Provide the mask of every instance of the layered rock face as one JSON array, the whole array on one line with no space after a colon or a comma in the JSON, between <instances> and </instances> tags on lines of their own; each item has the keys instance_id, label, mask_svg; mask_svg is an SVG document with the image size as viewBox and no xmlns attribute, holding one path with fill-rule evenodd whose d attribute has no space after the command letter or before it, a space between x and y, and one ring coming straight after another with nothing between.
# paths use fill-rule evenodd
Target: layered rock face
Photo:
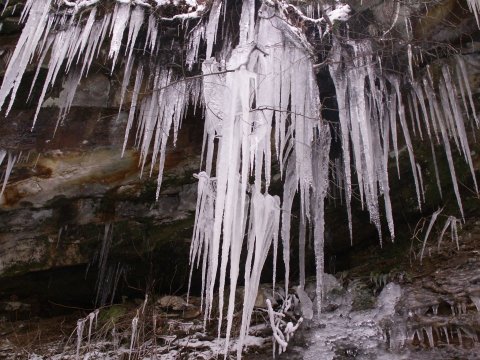
<instances>
[{"instance_id":1,"label":"layered rock face","mask_svg":"<svg viewBox=\"0 0 480 360\"><path fill-rule=\"evenodd\" d=\"M131 143L122 157L127 114L118 111L120 85L116 77L100 66L81 82L67 118L58 124L58 99L62 94L62 84L58 84L48 95L43 105L36 126L31 129L38 89L34 89L32 98L27 100L34 71L33 66L20 89L20 93L11 113L0 125L0 147L17 160L0 201L0 277L6 288L0 296L27 296L29 291L23 286L36 281L26 277L26 283L18 282L22 275L36 271L40 282L52 277L54 285L59 273L48 274L41 271L64 268L65 278L71 271L71 290L75 293L76 283L82 281L81 271L74 269L89 267L95 274L100 266L101 252L106 252L103 266L115 268L132 268L130 272L141 271L143 279L150 272L160 273L160 286L182 286L187 269L188 249L196 200L196 187L193 176L198 169L203 129L201 117L192 110L186 117L176 147L169 148L165 169L165 177L159 201L155 201L156 173L150 174L148 169L141 175L138 154ZM12 4L3 12L0 51L3 62L10 55L20 30L16 24L22 7ZM86 299L92 294L94 277L87 282ZM107 249L101 250L106 231L111 238ZM85 284L78 286L85 291ZM45 68L39 74L44 77Z\"/></svg>"}]
</instances>

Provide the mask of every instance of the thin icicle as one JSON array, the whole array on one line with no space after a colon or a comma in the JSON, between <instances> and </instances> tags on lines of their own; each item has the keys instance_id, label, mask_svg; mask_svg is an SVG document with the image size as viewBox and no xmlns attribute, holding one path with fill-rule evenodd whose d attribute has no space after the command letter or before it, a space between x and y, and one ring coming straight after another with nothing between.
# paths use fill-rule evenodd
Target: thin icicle
<instances>
[{"instance_id":1,"label":"thin icicle","mask_svg":"<svg viewBox=\"0 0 480 360\"><path fill-rule=\"evenodd\" d=\"M443 210L443 208L442 208L440 209L439 209L433 213L428 227L426 232L425 235L421 251L420 256L420 263L422 263L424 253L428 237L438 216Z\"/></svg>"},{"instance_id":2,"label":"thin icicle","mask_svg":"<svg viewBox=\"0 0 480 360\"><path fill-rule=\"evenodd\" d=\"M147 48L149 48L150 52L153 53L156 51L158 32L158 27L157 20L154 14L153 13L149 15L148 23L147 36L145 42L144 48L144 52L145 54Z\"/></svg>"},{"instance_id":3,"label":"thin icicle","mask_svg":"<svg viewBox=\"0 0 480 360\"><path fill-rule=\"evenodd\" d=\"M295 171L294 165L295 163L294 154L292 154L292 159L288 161L285 178L283 194L282 213L281 235L283 247L283 259L285 267L285 291L288 295L289 287L290 261L290 234L291 214L293 202L297 187L297 184L294 171Z\"/></svg>"},{"instance_id":4,"label":"thin icicle","mask_svg":"<svg viewBox=\"0 0 480 360\"><path fill-rule=\"evenodd\" d=\"M87 319L81 319L77 321L77 325L76 329L77 337L76 357L77 360L80 359L80 350L83 337L83 333L86 320Z\"/></svg>"},{"instance_id":5,"label":"thin icicle","mask_svg":"<svg viewBox=\"0 0 480 360\"><path fill-rule=\"evenodd\" d=\"M463 80L463 82L467 91L468 96L472 114L475 120L477 127L479 126L480 122L477 116L476 109L474 103L471 89L467 71L464 59L460 56L461 55L457 56L457 72L460 79L460 73Z\"/></svg>"},{"instance_id":6,"label":"thin icicle","mask_svg":"<svg viewBox=\"0 0 480 360\"><path fill-rule=\"evenodd\" d=\"M328 125L325 125L319 129L318 139L316 143L312 160L314 164L314 197L315 201L312 203L314 218L314 246L316 266L316 291L317 315L321 312L322 307L323 293L324 257L324 253L325 211L324 206L328 188L328 180L329 152L331 139Z\"/></svg>"},{"instance_id":7,"label":"thin icicle","mask_svg":"<svg viewBox=\"0 0 480 360\"><path fill-rule=\"evenodd\" d=\"M431 151L434 167L435 176L436 180L437 187L440 195L440 198L443 198L442 187L441 185L439 172L438 167L437 160L434 147L432 140L433 139L430 139Z\"/></svg>"},{"instance_id":8,"label":"thin icicle","mask_svg":"<svg viewBox=\"0 0 480 360\"><path fill-rule=\"evenodd\" d=\"M420 212L422 203L421 196L421 192L420 185L417 174L417 168L413 149L413 145L410 136L408 126L406 122L404 108L402 103L401 96L400 87L398 79L392 79L393 84L395 91L397 95L398 105L398 110L399 118L405 141L407 148L408 153L412 171L417 197L417 201Z\"/></svg>"},{"instance_id":9,"label":"thin icicle","mask_svg":"<svg viewBox=\"0 0 480 360\"><path fill-rule=\"evenodd\" d=\"M438 116L440 112L437 100L433 96L433 92L431 88L427 82L424 82L425 88L425 93L428 95L429 103L432 109L432 114L437 114L438 123L443 141L444 149L446 154L452 180L453 187L457 202L462 218L464 218L464 213L457 180L456 173L454 165L452 153L448 136L443 120Z\"/></svg>"},{"instance_id":10,"label":"thin icicle","mask_svg":"<svg viewBox=\"0 0 480 360\"><path fill-rule=\"evenodd\" d=\"M454 222L455 220L456 219L452 216L449 216L446 221L443 228L442 229L438 238L437 244L437 248L438 252L440 250L440 246L444 235L449 226L451 226L453 220Z\"/></svg>"},{"instance_id":11,"label":"thin icicle","mask_svg":"<svg viewBox=\"0 0 480 360\"><path fill-rule=\"evenodd\" d=\"M471 153L468 140L463 118L457 99L458 97L455 86L450 75L449 69L445 65L442 70L446 87L448 91L449 96L448 97L450 103L453 110L454 125L456 128L456 132L458 136L464 156L470 169L471 174L473 179L475 192L478 194L478 187L473 162L471 157Z\"/></svg>"},{"instance_id":12,"label":"thin icicle","mask_svg":"<svg viewBox=\"0 0 480 360\"><path fill-rule=\"evenodd\" d=\"M408 62L409 66L409 70L410 76L412 80L414 79L413 66L413 62L412 45L410 44L407 45Z\"/></svg>"},{"instance_id":13,"label":"thin icicle","mask_svg":"<svg viewBox=\"0 0 480 360\"><path fill-rule=\"evenodd\" d=\"M467 0L468 5L470 10L474 15L478 26L480 27L480 22L479 18L480 12L480 0Z\"/></svg>"},{"instance_id":14,"label":"thin icicle","mask_svg":"<svg viewBox=\"0 0 480 360\"><path fill-rule=\"evenodd\" d=\"M119 110L120 111L122 107L126 90L129 83L134 61L133 62L132 56L138 34L142 24L144 20L144 11L142 7L137 6L133 10L130 17L130 21L128 27L128 35L126 48L127 50L127 59L125 67L124 77L122 83Z\"/></svg>"},{"instance_id":15,"label":"thin icicle","mask_svg":"<svg viewBox=\"0 0 480 360\"><path fill-rule=\"evenodd\" d=\"M132 98L127 123L122 151L122 158L124 155L125 151L131 129L132 127L137 105L138 97L143 80L143 67L139 66L137 69L135 83L134 88L132 94Z\"/></svg>"},{"instance_id":16,"label":"thin icicle","mask_svg":"<svg viewBox=\"0 0 480 360\"><path fill-rule=\"evenodd\" d=\"M18 156L14 155L10 152L8 152L7 163L5 171L3 175L3 182L2 187L0 193L0 199L4 193L7 184L13 168L15 164L17 161ZM0 150L0 159L4 160L5 154L5 150Z\"/></svg>"},{"instance_id":17,"label":"thin icicle","mask_svg":"<svg viewBox=\"0 0 480 360\"><path fill-rule=\"evenodd\" d=\"M418 172L418 177L419 181L420 191L421 198L424 203L426 202L425 191L423 179L422 170L420 164L416 163L416 168Z\"/></svg>"}]
</instances>

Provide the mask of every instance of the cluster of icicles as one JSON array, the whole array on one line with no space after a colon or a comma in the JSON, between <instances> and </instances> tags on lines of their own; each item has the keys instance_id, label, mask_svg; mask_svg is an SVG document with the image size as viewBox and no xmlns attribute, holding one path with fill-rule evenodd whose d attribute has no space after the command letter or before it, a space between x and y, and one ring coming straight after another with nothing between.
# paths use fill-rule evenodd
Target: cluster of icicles
<instances>
[{"instance_id":1,"label":"cluster of icicles","mask_svg":"<svg viewBox=\"0 0 480 360\"><path fill-rule=\"evenodd\" d=\"M399 78L393 75L386 75L381 73L381 58L374 59L369 41L351 42L346 47L335 40L331 58L330 73L335 85L339 114L343 164L341 181L344 186L351 233L351 165L356 171L361 202L366 204L371 219L381 237L381 227L379 209L379 195L384 195L385 213L391 237L394 238L394 226L389 193L388 162L390 152L393 147L398 174L400 178L399 158L398 123L402 132L412 171L419 210L425 200L425 193L421 166L415 160L411 131L422 140L426 138L430 143L438 191L442 196L442 191L434 147L437 143L444 148L460 213L464 216L450 142L451 139L468 164L474 183L475 193L478 189L464 119L465 113L474 127L479 126L465 63L461 56L457 56L454 69L444 64L441 68L441 74L437 79L433 79L428 65L425 76L420 79L412 79L408 80L410 91L401 91L401 83ZM407 118L411 118L410 128L407 122ZM353 162L349 155L353 152Z\"/></svg>"},{"instance_id":2,"label":"cluster of icicles","mask_svg":"<svg viewBox=\"0 0 480 360\"><path fill-rule=\"evenodd\" d=\"M415 341L422 346L428 345L431 348L438 347L439 343L450 344L450 341L457 342L462 348L467 340L473 344L478 344L479 340L477 333L468 322L462 324L462 321L456 321L457 317L462 318L469 313L468 300L464 298L462 302L446 301L444 303L450 305L451 314L443 314L439 313L439 309L440 303L438 299L430 298L431 305L415 307L408 310L411 315L415 314L415 317L410 316L410 324L401 322L396 326L386 331L385 337L389 339L389 345L391 349L399 349L405 346L406 342L411 343ZM480 312L480 296L469 293L470 300L477 312Z\"/></svg>"},{"instance_id":3,"label":"cluster of icicles","mask_svg":"<svg viewBox=\"0 0 480 360\"><path fill-rule=\"evenodd\" d=\"M230 286L227 311L226 350L229 343L242 250L246 246L247 250L244 273L245 293L238 357L248 330L263 266L273 245L274 269L276 269L278 242L282 243L286 292L289 288L290 256L290 219L294 197L298 192L300 201L299 238L300 286L305 284L305 244L308 231L313 239L317 270L317 310L321 310L322 292L324 233L324 200L327 194L329 173L330 128L320 117L320 97L307 40L298 29L290 25L278 1L264 2L255 17L255 0L244 0L240 23L239 44L233 49L227 37L223 50L213 59L213 50L224 3L216 0L189 33L186 63L192 67L198 60L201 41L206 44L206 59L201 66L203 74L189 79L178 78L173 71L159 65L147 65L139 60L146 55L154 63L161 39L158 20L146 1L117 1L112 13L97 15L96 1L27 0L22 19L26 23L5 75L0 91L0 107L11 97L5 113L10 111L24 72L35 57L39 60L32 89L43 64L48 58L48 70L33 123L38 115L48 88L67 72L60 98L59 124L64 120L81 79L87 75L93 60L102 56L102 49L109 40L108 56L114 67L124 66L121 103L133 81L124 146L124 151L132 129L136 129L135 146L139 149L141 172L150 160L150 175L158 165L158 199L167 144L172 129L174 145L186 108L190 105L204 107L205 119L201 171L198 175L198 198L190 257L192 267L202 267L202 297L206 320L211 318L215 284L219 284L219 318L223 320L224 294L228 273ZM331 52L330 72L334 81L339 109L342 160L337 174L343 185L351 233L352 167L357 175L361 201L368 209L372 220L381 235L379 198L383 195L388 226L392 239L395 233L389 194L388 159L392 146L398 162L397 123L399 123L410 159L419 207L424 200L422 171L414 156L400 80L393 76L385 76L367 41L339 44L336 40ZM410 129L421 138L427 137L431 144L442 142L445 149L460 210L463 214L452 158L451 138L474 172L463 119L463 111L470 112L478 125L464 62L458 57L457 69L443 68L441 77L435 85L431 76L412 83L412 90L406 97L411 120ZM278 164L283 182L283 197L269 195L273 156ZM137 44L141 27L147 32L144 44ZM181 17L186 20L201 16L197 10ZM54 11L60 4L73 5L70 10ZM77 13L80 4L90 8L89 12Z\"/></svg>"}]
</instances>

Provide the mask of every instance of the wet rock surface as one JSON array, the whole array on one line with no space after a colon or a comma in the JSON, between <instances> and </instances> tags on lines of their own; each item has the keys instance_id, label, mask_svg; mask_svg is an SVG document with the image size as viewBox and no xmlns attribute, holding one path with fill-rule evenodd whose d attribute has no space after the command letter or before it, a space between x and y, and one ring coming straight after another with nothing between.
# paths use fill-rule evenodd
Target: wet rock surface
<instances>
[{"instance_id":1,"label":"wet rock surface","mask_svg":"<svg viewBox=\"0 0 480 360\"><path fill-rule=\"evenodd\" d=\"M323 307L321 317L305 321L290 342L286 353L279 355L280 359L471 359L479 359L480 312L477 307L480 252L480 222L470 218L459 234L459 247L447 236L439 249L436 241L427 242L428 255L421 262L413 255L422 249L413 245L412 252L395 257L397 267L403 269L380 274L366 272L365 265L335 275L325 274ZM204 330L199 298L191 297L187 305L186 296L166 295L153 300L146 305L143 316L144 300L140 299L99 309L99 326L94 328L91 341L88 345L86 329L83 335L81 354L93 359L120 358L131 353L141 359L146 359L155 354L161 359L209 359L224 351L224 339L217 339L217 326L215 320ZM75 326L77 320L88 315L78 313L50 319L34 319L1 323L0 352L8 359L62 359L75 358L76 347ZM272 294L271 285L262 284L257 303L245 359L271 359L272 332L265 314L266 310L260 303ZM358 255L368 260L369 268L380 268L382 263L392 261L390 253L380 257L367 251ZM137 315L144 331L142 341L130 348L132 321ZM18 314L28 310L28 305L13 300L2 304L2 309ZM304 293L315 303L314 278L308 278ZM274 307L278 309L282 301L282 288L280 283L273 299L278 303ZM302 305L297 302L289 316L301 317ZM42 340L34 338L39 330L47 336ZM112 324L116 324L116 339L111 339ZM235 340L229 349L235 351ZM296 293L293 284L290 293Z\"/></svg>"}]
</instances>

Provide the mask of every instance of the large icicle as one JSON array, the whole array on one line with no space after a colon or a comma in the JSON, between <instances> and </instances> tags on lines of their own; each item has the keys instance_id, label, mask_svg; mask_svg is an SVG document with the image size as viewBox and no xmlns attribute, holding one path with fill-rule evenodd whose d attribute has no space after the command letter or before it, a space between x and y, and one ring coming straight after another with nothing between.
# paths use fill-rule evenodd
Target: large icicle
<instances>
[{"instance_id":1,"label":"large icicle","mask_svg":"<svg viewBox=\"0 0 480 360\"><path fill-rule=\"evenodd\" d=\"M342 66L342 49L340 44L336 38L334 38L334 45L332 49L332 63L329 68L336 90L336 94L339 113L339 120L340 124L343 164L345 200L347 208L347 212L350 236L353 240L352 229L351 201L352 197L351 168L350 155L350 145L349 114L347 110L347 87L348 85L346 75Z\"/></svg>"},{"instance_id":2,"label":"large icicle","mask_svg":"<svg viewBox=\"0 0 480 360\"><path fill-rule=\"evenodd\" d=\"M111 43L109 52L109 56L112 60L112 73L116 63L116 61L120 50L121 44L123 38L124 32L128 24L130 16L130 11L131 11L129 3L116 3L115 6L110 34L110 41Z\"/></svg>"},{"instance_id":3,"label":"large icicle","mask_svg":"<svg viewBox=\"0 0 480 360\"><path fill-rule=\"evenodd\" d=\"M208 59L212 56L213 46L215 43L217 32L218 25L222 7L222 0L214 0L212 6L209 16L208 24L205 31L206 43L207 41L206 58Z\"/></svg>"},{"instance_id":4,"label":"large icicle","mask_svg":"<svg viewBox=\"0 0 480 360\"><path fill-rule=\"evenodd\" d=\"M245 268L245 296L242 314L242 322L239 341L237 349L237 358L240 359L245 338L248 334L248 330L253 309L257 295L261 272L269 251L272 241L276 241L279 229L280 213L280 201L278 197L274 197L267 194L263 196L254 186L253 191L251 205L251 217L248 240L248 250Z\"/></svg>"},{"instance_id":5,"label":"large icicle","mask_svg":"<svg viewBox=\"0 0 480 360\"><path fill-rule=\"evenodd\" d=\"M318 133L318 139L316 140L312 160L314 167L314 181L312 211L314 218L314 247L316 263L316 291L317 315L321 312L322 307L323 291L324 255L324 238L325 216L324 206L328 188L329 155L331 138L328 125L319 126Z\"/></svg>"}]
</instances>

